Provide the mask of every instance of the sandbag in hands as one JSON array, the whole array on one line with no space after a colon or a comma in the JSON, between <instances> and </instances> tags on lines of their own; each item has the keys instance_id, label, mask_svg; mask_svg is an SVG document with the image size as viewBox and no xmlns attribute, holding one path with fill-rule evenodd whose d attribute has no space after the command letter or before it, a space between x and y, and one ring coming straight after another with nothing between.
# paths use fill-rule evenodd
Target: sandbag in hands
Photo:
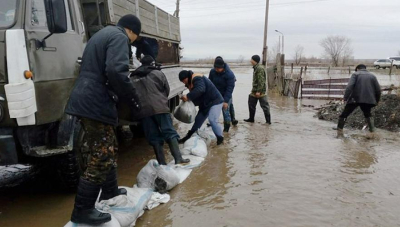
<instances>
[{"instance_id":1,"label":"sandbag in hands","mask_svg":"<svg viewBox=\"0 0 400 227\"><path fill-rule=\"evenodd\" d=\"M187 101L185 102L181 102L181 103L176 109L174 113L174 117L181 122L189 124L194 122L197 113L196 112L196 108L192 101Z\"/></svg>"}]
</instances>

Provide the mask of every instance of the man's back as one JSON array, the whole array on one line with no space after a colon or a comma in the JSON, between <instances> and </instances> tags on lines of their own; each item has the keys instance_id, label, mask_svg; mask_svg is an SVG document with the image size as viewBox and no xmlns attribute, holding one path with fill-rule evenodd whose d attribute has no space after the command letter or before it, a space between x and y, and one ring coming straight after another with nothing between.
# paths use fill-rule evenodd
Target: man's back
<instances>
[{"instance_id":1,"label":"man's back","mask_svg":"<svg viewBox=\"0 0 400 227\"><path fill-rule=\"evenodd\" d=\"M356 103L371 104L376 105L379 101L381 93L381 89L378 81L376 77L371 73L366 70L361 69L354 73L350 79L348 86L346 89L345 99L349 101L355 101Z\"/></svg>"}]
</instances>

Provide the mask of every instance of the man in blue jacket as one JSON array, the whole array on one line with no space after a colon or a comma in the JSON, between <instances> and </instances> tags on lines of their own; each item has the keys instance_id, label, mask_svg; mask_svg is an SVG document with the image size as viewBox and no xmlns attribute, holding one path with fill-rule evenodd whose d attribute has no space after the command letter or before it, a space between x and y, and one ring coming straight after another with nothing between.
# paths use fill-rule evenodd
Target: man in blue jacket
<instances>
[{"instance_id":1,"label":"man in blue jacket","mask_svg":"<svg viewBox=\"0 0 400 227\"><path fill-rule=\"evenodd\" d=\"M79 76L71 93L65 112L79 118L85 133L85 142L89 145L90 152L87 162L87 167L80 179L75 200L74 208L71 218L71 222L92 225L99 225L111 220L111 215L97 211L94 206L101 188L100 200L107 200L119 195L128 193L125 189L118 189L116 168L117 164L117 148L114 127L118 125L118 115L116 105L119 100L124 100L134 112L140 110L140 106L136 92L129 78L129 54L130 44L136 40L141 31L141 21L135 16L130 14L122 17L116 26L108 26L97 32L88 42L83 54L81 67Z\"/></svg>"},{"instance_id":2,"label":"man in blue jacket","mask_svg":"<svg viewBox=\"0 0 400 227\"><path fill-rule=\"evenodd\" d=\"M218 123L219 116L220 116L223 103L223 99L220 93L210 80L206 77L201 74L195 74L191 71L182 70L179 74L179 80L191 91L186 95L181 98L184 102L191 100L195 105L195 106L199 106L199 110L195 120L194 124L185 137L179 140L179 143L183 143L191 137L202 125L207 118L211 125L213 131L217 138L217 146L223 143L224 138L222 134L222 130Z\"/></svg>"},{"instance_id":3,"label":"man in blue jacket","mask_svg":"<svg viewBox=\"0 0 400 227\"><path fill-rule=\"evenodd\" d=\"M210 71L209 75L209 79L210 79L221 94L224 100L223 105L222 111L224 120L224 132L228 132L231 124L231 121L237 124L237 121L233 121L230 114L230 109L232 102L232 95L235 85L235 77L234 73L230 70L229 66L224 61L222 57L218 56L214 62L214 68Z\"/></svg>"}]
</instances>

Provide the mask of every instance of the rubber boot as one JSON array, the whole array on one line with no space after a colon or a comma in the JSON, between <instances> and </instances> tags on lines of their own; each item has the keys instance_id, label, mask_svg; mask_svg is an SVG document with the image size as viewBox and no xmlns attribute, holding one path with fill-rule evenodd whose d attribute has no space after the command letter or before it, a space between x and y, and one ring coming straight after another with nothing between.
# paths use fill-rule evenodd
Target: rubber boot
<instances>
[{"instance_id":1,"label":"rubber boot","mask_svg":"<svg viewBox=\"0 0 400 227\"><path fill-rule=\"evenodd\" d=\"M157 145L153 145L154 153L155 151L156 158L160 166L161 165L166 165L165 157L163 149L163 144L155 144Z\"/></svg>"},{"instance_id":2,"label":"rubber boot","mask_svg":"<svg viewBox=\"0 0 400 227\"><path fill-rule=\"evenodd\" d=\"M99 225L111 221L111 214L103 213L95 209L95 203L97 199L98 195L100 191L100 185L97 185L86 180L81 177L79 183L76 196L75 201L74 209L71 216L71 221L78 224Z\"/></svg>"},{"instance_id":3,"label":"rubber boot","mask_svg":"<svg viewBox=\"0 0 400 227\"><path fill-rule=\"evenodd\" d=\"M343 138L344 136L343 130L345 123L345 118L339 118L337 128L337 138Z\"/></svg>"},{"instance_id":4,"label":"rubber boot","mask_svg":"<svg viewBox=\"0 0 400 227\"><path fill-rule=\"evenodd\" d=\"M266 114L265 115L266 123L270 125L271 125L271 116Z\"/></svg>"},{"instance_id":5,"label":"rubber boot","mask_svg":"<svg viewBox=\"0 0 400 227\"><path fill-rule=\"evenodd\" d=\"M122 195L127 195L127 190L123 188L118 189L117 176L117 171L115 167L112 167L109 174L107 176L106 180L103 185L102 187L102 191L100 196L99 201L104 200L108 200L117 196Z\"/></svg>"},{"instance_id":6,"label":"rubber boot","mask_svg":"<svg viewBox=\"0 0 400 227\"><path fill-rule=\"evenodd\" d=\"M231 127L230 122L224 122L224 130L222 131L227 132L229 132L230 127L230 125Z\"/></svg>"},{"instance_id":7,"label":"rubber boot","mask_svg":"<svg viewBox=\"0 0 400 227\"><path fill-rule=\"evenodd\" d=\"M223 144L224 139L225 138L221 136L217 136L217 145L219 145Z\"/></svg>"},{"instance_id":8,"label":"rubber boot","mask_svg":"<svg viewBox=\"0 0 400 227\"><path fill-rule=\"evenodd\" d=\"M238 124L238 120L237 120L233 118L232 121L231 121L233 126L236 126Z\"/></svg>"},{"instance_id":9,"label":"rubber boot","mask_svg":"<svg viewBox=\"0 0 400 227\"><path fill-rule=\"evenodd\" d=\"M185 164L190 162L190 159L183 159L179 148L178 140L175 138L172 139L168 141L167 142L169 146L171 153L174 158L175 162L175 164Z\"/></svg>"},{"instance_id":10,"label":"rubber boot","mask_svg":"<svg viewBox=\"0 0 400 227\"><path fill-rule=\"evenodd\" d=\"M179 143L182 144L187 141L187 140L191 138L191 137L194 133L196 131L189 130L186 136L181 139L178 140Z\"/></svg>"},{"instance_id":11,"label":"rubber boot","mask_svg":"<svg viewBox=\"0 0 400 227\"><path fill-rule=\"evenodd\" d=\"M374 131L375 133L374 119L370 117L371 118L366 118L366 121L369 129L369 133L367 134L367 138L369 139L373 139L375 138L375 134Z\"/></svg>"}]
</instances>

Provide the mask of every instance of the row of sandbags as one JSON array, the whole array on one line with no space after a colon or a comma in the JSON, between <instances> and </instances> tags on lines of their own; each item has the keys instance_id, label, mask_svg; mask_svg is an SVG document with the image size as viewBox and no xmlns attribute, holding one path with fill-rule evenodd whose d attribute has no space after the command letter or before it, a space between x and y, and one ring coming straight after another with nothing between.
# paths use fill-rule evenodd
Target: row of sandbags
<instances>
[{"instance_id":1,"label":"row of sandbags","mask_svg":"<svg viewBox=\"0 0 400 227\"><path fill-rule=\"evenodd\" d=\"M190 174L193 168L199 166L207 155L207 145L216 140L214 134L208 128L202 128L183 144L181 151L183 158L188 158L192 161L187 165L175 165L173 160L167 165L159 165L157 161L153 159L146 164L138 174L137 179L137 183L132 188L128 187L124 187L127 191L127 195L121 195L106 201L96 202L95 208L102 212L110 213L112 217L112 221L97 226L104 227L128 227L135 226L136 220L147 210L153 209L161 204L166 203L170 200L170 196L166 192L171 190L186 179ZM89 225L77 224L69 222L64 227L90 227Z\"/></svg>"}]
</instances>

